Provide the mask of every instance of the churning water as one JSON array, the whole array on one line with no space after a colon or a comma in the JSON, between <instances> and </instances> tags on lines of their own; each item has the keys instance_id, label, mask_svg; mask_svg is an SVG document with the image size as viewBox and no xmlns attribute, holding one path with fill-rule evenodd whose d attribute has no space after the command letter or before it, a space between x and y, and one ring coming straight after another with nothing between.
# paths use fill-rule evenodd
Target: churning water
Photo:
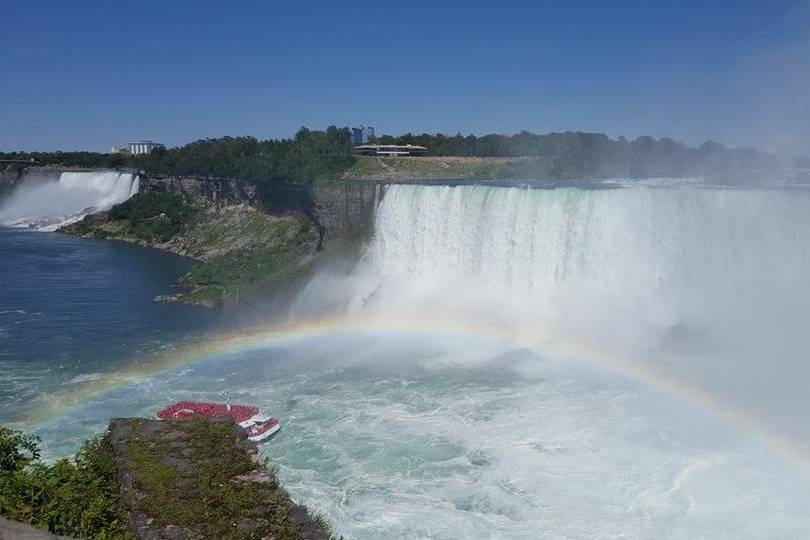
<instances>
[{"instance_id":1,"label":"churning water","mask_svg":"<svg viewBox=\"0 0 810 540\"><path fill-rule=\"evenodd\" d=\"M803 191L734 190L665 184L607 190L389 186L378 209L374 235L362 260L349 271L322 269L299 295L289 327L232 332L184 345L167 333L161 345L125 360L101 357L66 380L58 373L42 372L39 383L17 376L31 406L10 418L42 435L52 456L71 452L79 439L103 429L108 417L149 414L167 402L181 398L218 400L227 388L233 400L257 404L282 418L283 432L261 450L281 466L280 476L295 498L325 513L346 538L796 538L810 536L810 472L805 444L810 438L802 415L808 404L808 372L803 334L810 293L804 277L810 269L810 193ZM79 310L57 324L69 325L85 316ZM35 385L56 381L46 396ZM14 333L2 346L14 351ZM6 361L19 376L26 369Z\"/></svg>"}]
</instances>

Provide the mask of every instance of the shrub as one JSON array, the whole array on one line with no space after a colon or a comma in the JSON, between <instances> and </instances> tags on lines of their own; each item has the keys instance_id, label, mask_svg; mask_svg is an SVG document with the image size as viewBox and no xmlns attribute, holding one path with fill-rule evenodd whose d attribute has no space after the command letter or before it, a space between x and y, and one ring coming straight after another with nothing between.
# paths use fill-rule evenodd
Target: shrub
<instances>
[{"instance_id":1,"label":"shrub","mask_svg":"<svg viewBox=\"0 0 810 540\"><path fill-rule=\"evenodd\" d=\"M156 241L163 242L167 241L177 234L196 216L198 209L187 200L183 195L173 193L145 192L137 194L125 202L114 206L109 212L109 217L114 220L125 220L129 223L128 234L147 241Z\"/></svg>"},{"instance_id":2,"label":"shrub","mask_svg":"<svg viewBox=\"0 0 810 540\"><path fill-rule=\"evenodd\" d=\"M0 426L0 514L10 519L24 522L56 534L95 539L130 538L121 507L118 480L110 441L107 435L88 440L71 460L61 459L50 465L40 461L38 439L4 427Z\"/></svg>"}]
</instances>

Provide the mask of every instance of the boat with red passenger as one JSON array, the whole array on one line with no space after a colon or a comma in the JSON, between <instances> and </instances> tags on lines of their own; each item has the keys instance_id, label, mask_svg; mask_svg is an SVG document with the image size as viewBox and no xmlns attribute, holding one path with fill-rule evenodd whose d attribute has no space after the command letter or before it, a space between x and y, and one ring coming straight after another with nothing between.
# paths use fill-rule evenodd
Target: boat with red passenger
<instances>
[{"instance_id":1,"label":"boat with red passenger","mask_svg":"<svg viewBox=\"0 0 810 540\"><path fill-rule=\"evenodd\" d=\"M255 442L262 442L273 436L280 428L280 421L274 417L260 414L258 407L241 405L236 405L205 402L181 401L168 406L157 413L157 418L176 420L187 420L196 416L211 417L230 417L238 424L246 430L248 439Z\"/></svg>"}]
</instances>

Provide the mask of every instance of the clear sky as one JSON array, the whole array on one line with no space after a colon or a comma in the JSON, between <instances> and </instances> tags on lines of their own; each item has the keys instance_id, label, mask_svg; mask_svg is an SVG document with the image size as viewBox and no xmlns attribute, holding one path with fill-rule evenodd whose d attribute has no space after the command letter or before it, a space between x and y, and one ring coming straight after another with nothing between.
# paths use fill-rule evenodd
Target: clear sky
<instances>
[{"instance_id":1,"label":"clear sky","mask_svg":"<svg viewBox=\"0 0 810 540\"><path fill-rule=\"evenodd\" d=\"M505 2L483 1L254 1L72 1L0 0L0 150L86 149L100 151L131 140L150 139L175 146L203 137L250 134L260 138L291 136L299 126L373 124L378 132L511 133L524 129L537 132L576 130L604 132L612 136L668 136L692 144L711 138L732 145L754 145L785 154L810 153L810 1L547 1Z\"/></svg>"}]
</instances>

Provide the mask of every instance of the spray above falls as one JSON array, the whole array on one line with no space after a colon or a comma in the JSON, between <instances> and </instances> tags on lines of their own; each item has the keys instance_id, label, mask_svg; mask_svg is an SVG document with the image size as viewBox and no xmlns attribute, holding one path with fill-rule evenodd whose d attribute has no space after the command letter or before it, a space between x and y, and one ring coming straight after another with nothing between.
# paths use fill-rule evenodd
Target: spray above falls
<instances>
[{"instance_id":1,"label":"spray above falls","mask_svg":"<svg viewBox=\"0 0 810 540\"><path fill-rule=\"evenodd\" d=\"M0 226L28 228L44 231L53 231L60 227L80 220L88 214L106 210L117 204L125 201L137 193L139 188L139 180L136 174L111 171L88 171L84 172L61 172L58 181L31 183L21 182L10 195L0 201Z\"/></svg>"}]
</instances>

